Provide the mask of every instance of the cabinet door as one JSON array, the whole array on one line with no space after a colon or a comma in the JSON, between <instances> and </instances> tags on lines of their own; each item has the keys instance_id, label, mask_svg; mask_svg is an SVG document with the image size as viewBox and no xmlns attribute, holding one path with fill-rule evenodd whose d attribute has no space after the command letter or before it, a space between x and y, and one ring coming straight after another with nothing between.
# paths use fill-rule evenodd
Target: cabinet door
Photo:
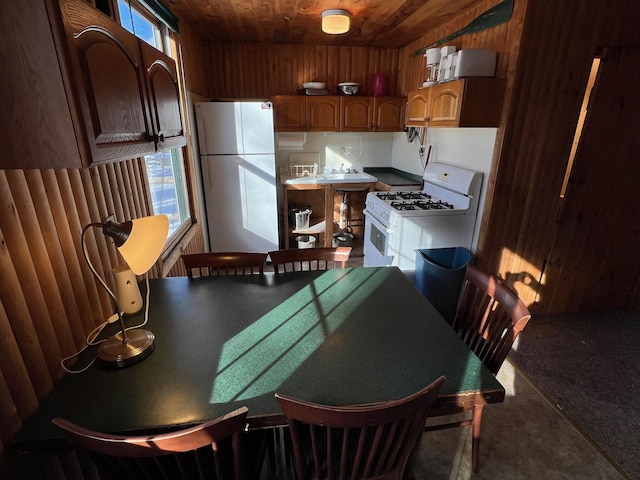
<instances>
[{"instance_id":1,"label":"cabinet door","mask_svg":"<svg viewBox=\"0 0 640 480\"><path fill-rule=\"evenodd\" d=\"M462 92L464 85L464 81L455 81L437 85L430 87L431 93L431 103L430 126L458 126L460 116L462 101Z\"/></svg>"},{"instance_id":2,"label":"cabinet door","mask_svg":"<svg viewBox=\"0 0 640 480\"><path fill-rule=\"evenodd\" d=\"M360 132L372 130L373 108L371 97L352 97L344 96L340 98L340 108L341 114L340 131L349 132L349 131Z\"/></svg>"},{"instance_id":3,"label":"cabinet door","mask_svg":"<svg viewBox=\"0 0 640 480\"><path fill-rule=\"evenodd\" d=\"M185 145L186 141L184 133L180 105L180 94L175 63L170 57L144 42L139 42L141 47L144 69L147 79L149 103L153 128L153 134L157 149L162 150Z\"/></svg>"},{"instance_id":4,"label":"cabinet door","mask_svg":"<svg viewBox=\"0 0 640 480\"><path fill-rule=\"evenodd\" d=\"M274 129L278 132L293 132L306 131L306 97L297 95L293 96L287 95L277 95L272 98L274 109Z\"/></svg>"},{"instance_id":5,"label":"cabinet door","mask_svg":"<svg viewBox=\"0 0 640 480\"><path fill-rule=\"evenodd\" d=\"M407 106L407 118L406 125L422 127L427 126L429 121L429 112L430 90L432 90L428 88L409 92Z\"/></svg>"},{"instance_id":6,"label":"cabinet door","mask_svg":"<svg viewBox=\"0 0 640 480\"><path fill-rule=\"evenodd\" d=\"M311 96L306 98L307 102L307 131L340 131L340 97L336 96Z\"/></svg>"},{"instance_id":7,"label":"cabinet door","mask_svg":"<svg viewBox=\"0 0 640 480\"><path fill-rule=\"evenodd\" d=\"M403 131L404 127L404 114L405 99L394 97L373 97L373 121L372 130L378 132L388 132Z\"/></svg>"},{"instance_id":8,"label":"cabinet door","mask_svg":"<svg viewBox=\"0 0 640 480\"><path fill-rule=\"evenodd\" d=\"M143 71L140 67L140 57L138 39L110 19L81 0L65 0L62 4L67 30L67 35L77 95L84 122L86 138L93 162L130 158L154 152L155 148L152 133L150 114L145 97Z\"/></svg>"},{"instance_id":9,"label":"cabinet door","mask_svg":"<svg viewBox=\"0 0 640 480\"><path fill-rule=\"evenodd\" d=\"M500 119L505 85L505 79L476 77L460 79L431 87L431 110L429 126L434 127L498 127Z\"/></svg>"}]
</instances>

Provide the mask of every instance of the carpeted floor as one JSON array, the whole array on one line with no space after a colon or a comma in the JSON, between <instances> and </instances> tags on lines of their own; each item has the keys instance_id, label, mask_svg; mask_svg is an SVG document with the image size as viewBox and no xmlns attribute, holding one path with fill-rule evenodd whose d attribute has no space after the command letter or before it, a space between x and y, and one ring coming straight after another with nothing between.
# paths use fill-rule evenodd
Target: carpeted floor
<instances>
[{"instance_id":1,"label":"carpeted floor","mask_svg":"<svg viewBox=\"0 0 640 480\"><path fill-rule=\"evenodd\" d=\"M640 311L620 311L558 316L534 317L520 337L510 355L510 360L580 429L613 461L633 479L640 479L640 410L637 405L640 392Z\"/></svg>"}]
</instances>

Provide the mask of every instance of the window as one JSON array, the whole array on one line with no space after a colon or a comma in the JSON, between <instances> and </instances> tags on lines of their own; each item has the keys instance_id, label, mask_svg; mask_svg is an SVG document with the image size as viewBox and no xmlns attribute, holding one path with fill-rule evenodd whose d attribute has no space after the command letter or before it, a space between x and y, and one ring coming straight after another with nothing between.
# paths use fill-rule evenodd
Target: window
<instances>
[{"instance_id":1,"label":"window","mask_svg":"<svg viewBox=\"0 0 640 480\"><path fill-rule=\"evenodd\" d=\"M155 153L144 157L148 178L154 213L159 214L166 214L169 218L170 224L169 237L178 231L190 218L188 195L185 175L184 162L181 148L175 148L169 151ZM164 25L151 16L141 7L129 0L118 0L118 6L120 22L123 27L145 42L171 56L171 50L164 47L163 39L168 35L167 30Z\"/></svg>"}]
</instances>

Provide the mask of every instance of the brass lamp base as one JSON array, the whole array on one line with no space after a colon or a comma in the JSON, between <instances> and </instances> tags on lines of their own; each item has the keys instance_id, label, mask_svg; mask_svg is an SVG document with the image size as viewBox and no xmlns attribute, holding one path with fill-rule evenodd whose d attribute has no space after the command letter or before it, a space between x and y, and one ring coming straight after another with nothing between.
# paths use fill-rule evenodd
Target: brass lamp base
<instances>
[{"instance_id":1,"label":"brass lamp base","mask_svg":"<svg viewBox=\"0 0 640 480\"><path fill-rule=\"evenodd\" d=\"M132 329L127 332L127 341L123 343L123 338L122 333L118 333L101 343L98 349L98 358L102 364L109 367L116 368L129 366L142 360L152 353L155 347L154 341L155 337L153 333L149 331L141 329Z\"/></svg>"}]
</instances>

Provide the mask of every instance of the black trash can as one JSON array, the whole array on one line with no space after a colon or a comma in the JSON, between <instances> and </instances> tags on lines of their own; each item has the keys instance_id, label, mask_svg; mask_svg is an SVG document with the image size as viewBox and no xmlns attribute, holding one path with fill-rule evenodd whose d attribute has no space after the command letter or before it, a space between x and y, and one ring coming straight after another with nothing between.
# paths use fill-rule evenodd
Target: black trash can
<instances>
[{"instance_id":1,"label":"black trash can","mask_svg":"<svg viewBox=\"0 0 640 480\"><path fill-rule=\"evenodd\" d=\"M449 248L423 249L416 250L416 269L414 279L414 284L444 318L451 324L454 320L457 303L466 272L466 267L470 263L472 256L467 249L460 247L453 247Z\"/></svg>"}]
</instances>

